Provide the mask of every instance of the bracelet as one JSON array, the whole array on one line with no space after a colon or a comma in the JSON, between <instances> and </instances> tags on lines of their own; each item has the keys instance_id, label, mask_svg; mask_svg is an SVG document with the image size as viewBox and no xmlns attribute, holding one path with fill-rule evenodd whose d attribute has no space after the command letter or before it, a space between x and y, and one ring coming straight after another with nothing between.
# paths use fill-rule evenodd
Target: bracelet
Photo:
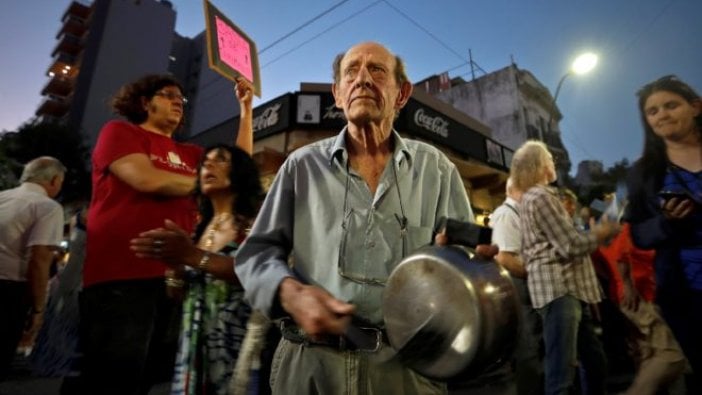
<instances>
[{"instance_id":1,"label":"bracelet","mask_svg":"<svg viewBox=\"0 0 702 395\"><path fill-rule=\"evenodd\" d=\"M32 307L30 311L30 313L34 315L38 314L42 314L44 313L44 309L37 309L33 307Z\"/></svg>"},{"instance_id":2,"label":"bracelet","mask_svg":"<svg viewBox=\"0 0 702 395\"><path fill-rule=\"evenodd\" d=\"M183 288L184 284L185 286L185 281L181 279L173 277L166 277L165 279L165 283L167 287L179 288Z\"/></svg>"},{"instance_id":3,"label":"bracelet","mask_svg":"<svg viewBox=\"0 0 702 395\"><path fill-rule=\"evenodd\" d=\"M197 266L198 269L202 271L206 271L206 269L209 264L211 253L208 251L204 251L204 253Z\"/></svg>"}]
</instances>

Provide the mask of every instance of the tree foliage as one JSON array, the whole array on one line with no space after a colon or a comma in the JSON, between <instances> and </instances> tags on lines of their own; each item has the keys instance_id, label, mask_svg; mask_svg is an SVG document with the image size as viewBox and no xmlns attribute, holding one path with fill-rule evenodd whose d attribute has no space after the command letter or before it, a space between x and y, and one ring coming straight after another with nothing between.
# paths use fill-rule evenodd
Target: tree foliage
<instances>
[{"instance_id":1,"label":"tree foliage","mask_svg":"<svg viewBox=\"0 0 702 395\"><path fill-rule=\"evenodd\" d=\"M56 122L44 122L42 123L27 123L21 126L14 132L5 132L0 138L0 175L0 188L5 189L16 185L25 163L39 156L52 156L60 160L68 169L61 194L63 202L71 202L79 200L88 200L90 196L90 175L87 166L89 155L82 137L77 130Z\"/></svg>"},{"instance_id":2,"label":"tree foliage","mask_svg":"<svg viewBox=\"0 0 702 395\"><path fill-rule=\"evenodd\" d=\"M630 162L625 157L623 159L615 163L608 169L601 173L592 174L592 183L585 185L579 185L577 189L577 193L582 203L587 205L595 199L601 199L605 194L614 192L620 182L625 182L626 178L631 166Z\"/></svg>"}]
</instances>

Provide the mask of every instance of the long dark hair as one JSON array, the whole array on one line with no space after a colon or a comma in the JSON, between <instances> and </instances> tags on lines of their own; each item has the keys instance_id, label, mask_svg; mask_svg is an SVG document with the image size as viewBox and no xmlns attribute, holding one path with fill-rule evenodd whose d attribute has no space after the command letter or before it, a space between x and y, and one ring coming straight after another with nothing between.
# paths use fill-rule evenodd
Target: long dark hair
<instances>
[{"instance_id":1,"label":"long dark hair","mask_svg":"<svg viewBox=\"0 0 702 395\"><path fill-rule=\"evenodd\" d=\"M647 99L653 94L660 91L670 92L678 95L682 97L689 103L700 101L700 96L687 84L680 80L674 75L669 75L660 78L642 87L637 93L639 110L644 131L644 147L642 157L638 160L636 165L642 167L644 178L652 177L656 182L656 186L660 187L667 167L668 161L664 139L656 135L646 119L645 106ZM697 132L702 134L702 114L696 117Z\"/></svg>"},{"instance_id":2,"label":"long dark hair","mask_svg":"<svg viewBox=\"0 0 702 395\"><path fill-rule=\"evenodd\" d=\"M149 100L159 91L165 87L176 86L183 94L184 90L180 82L173 76L166 74L160 75L154 74L144 76L133 82L122 86L118 92L112 99L111 105L114 112L125 117L130 122L136 124L141 124L147 120L148 114L143 105L142 98ZM183 124L184 120L182 118L179 127Z\"/></svg>"},{"instance_id":3,"label":"long dark hair","mask_svg":"<svg viewBox=\"0 0 702 395\"><path fill-rule=\"evenodd\" d=\"M234 221L242 229L250 226L257 213L263 197L263 189L261 184L258 170L254 161L246 152L239 148L223 144L219 144L206 148L198 165L198 176L203 166L207 154L213 151L225 151L229 153L231 158L231 163L229 175L231 193L236 196L233 202L232 210L235 214ZM210 199L202 193L199 176L196 181L195 198L198 203L201 219L195 230L194 240L199 240L214 215L214 210Z\"/></svg>"}]
</instances>

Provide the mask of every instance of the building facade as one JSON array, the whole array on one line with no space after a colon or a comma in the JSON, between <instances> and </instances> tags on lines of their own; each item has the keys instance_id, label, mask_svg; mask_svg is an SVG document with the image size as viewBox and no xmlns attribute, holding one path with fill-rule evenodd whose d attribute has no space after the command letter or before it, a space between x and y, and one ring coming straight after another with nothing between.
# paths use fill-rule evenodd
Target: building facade
<instances>
[{"instance_id":1,"label":"building facade","mask_svg":"<svg viewBox=\"0 0 702 395\"><path fill-rule=\"evenodd\" d=\"M548 89L535 78L529 71L518 68L514 63L509 66L469 81L458 78L452 79L450 88L444 88L445 84L425 82L435 79L439 80L442 76L434 76L417 84L416 86L428 89L430 94L489 126L492 131L492 138L505 146L515 150L526 141L530 139L538 139L547 144L554 157L560 178L565 177L570 170L571 164L567 151L562 142L558 122L562 117Z\"/></svg>"},{"instance_id":2,"label":"building facade","mask_svg":"<svg viewBox=\"0 0 702 395\"><path fill-rule=\"evenodd\" d=\"M108 102L122 85L150 73L172 73L184 86L184 95L189 98L185 124L179 140L209 129L239 112L232 82L211 70L208 65L204 31L193 39L175 33L176 12L168 0L96 0L89 4L74 1L69 5L61 20L61 25L57 34L57 44L52 54L53 59L47 71L48 81L42 92L44 99L35 114L40 120L59 120L77 128L83 135L88 146L94 146L100 129L107 120L114 118Z\"/></svg>"},{"instance_id":3,"label":"building facade","mask_svg":"<svg viewBox=\"0 0 702 395\"><path fill-rule=\"evenodd\" d=\"M175 24L176 13L170 2L150 0L136 1L112 0L95 0L89 5L76 1L71 3L62 17L62 24L57 35L57 44L52 54L53 60L47 72L49 80L42 92L45 98L35 114L42 119L54 119L64 121L80 130L89 146L93 147L99 131L105 121L113 117L108 101L123 84L148 73L163 73L169 71Z\"/></svg>"},{"instance_id":4,"label":"building facade","mask_svg":"<svg viewBox=\"0 0 702 395\"><path fill-rule=\"evenodd\" d=\"M406 106L401 111L393 126L402 136L427 142L442 150L457 167L477 216L487 215L504 200L504 187L513 150L492 139L488 127L420 90L416 89ZM330 84L318 84L302 83L300 91L283 95L259 106L254 109L254 158L258 165L265 185L269 185L288 154L300 147L315 141L336 135L346 124L343 112L335 106ZM238 115L190 139L194 142L203 146L233 141L238 122Z\"/></svg>"},{"instance_id":5,"label":"building facade","mask_svg":"<svg viewBox=\"0 0 702 395\"><path fill-rule=\"evenodd\" d=\"M193 38L184 37L174 32L176 13L170 2L165 0L95 0L89 4L73 0L62 17L52 63L47 72L49 79L42 93L46 98L36 112L37 118L63 121L79 130L90 148L94 146L100 129L113 115L108 102L122 85L148 73L171 73L183 83L185 95L189 100L185 116L185 128L175 137L205 145L216 143L232 143L238 126L239 107L235 96L233 83L209 68L205 32ZM490 127L474 119L470 112L460 111L416 88L413 96L396 121L395 127L403 135L428 142L442 149L457 166L477 215L488 214L504 200L504 185L514 147L492 138ZM254 115L255 157L266 182L270 182L287 155L300 146L338 133L345 124L343 113L335 107L329 84L302 84L300 91L283 95L256 108ZM442 75L436 83L442 90L452 87L447 75Z\"/></svg>"}]
</instances>

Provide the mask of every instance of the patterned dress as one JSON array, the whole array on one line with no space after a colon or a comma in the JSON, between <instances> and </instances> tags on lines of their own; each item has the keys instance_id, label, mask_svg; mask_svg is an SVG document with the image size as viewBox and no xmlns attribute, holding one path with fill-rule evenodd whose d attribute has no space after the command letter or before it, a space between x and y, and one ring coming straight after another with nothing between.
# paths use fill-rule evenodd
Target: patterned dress
<instances>
[{"instance_id":1,"label":"patterned dress","mask_svg":"<svg viewBox=\"0 0 702 395\"><path fill-rule=\"evenodd\" d=\"M202 395L225 395L246 333L246 326L251 313L251 308L244 300L244 292L241 286L217 279L206 273L193 269L186 272L188 288L183 305L183 315L180 344L175 366L171 394ZM219 254L232 256L240 244L232 242L220 250Z\"/></svg>"}]
</instances>

